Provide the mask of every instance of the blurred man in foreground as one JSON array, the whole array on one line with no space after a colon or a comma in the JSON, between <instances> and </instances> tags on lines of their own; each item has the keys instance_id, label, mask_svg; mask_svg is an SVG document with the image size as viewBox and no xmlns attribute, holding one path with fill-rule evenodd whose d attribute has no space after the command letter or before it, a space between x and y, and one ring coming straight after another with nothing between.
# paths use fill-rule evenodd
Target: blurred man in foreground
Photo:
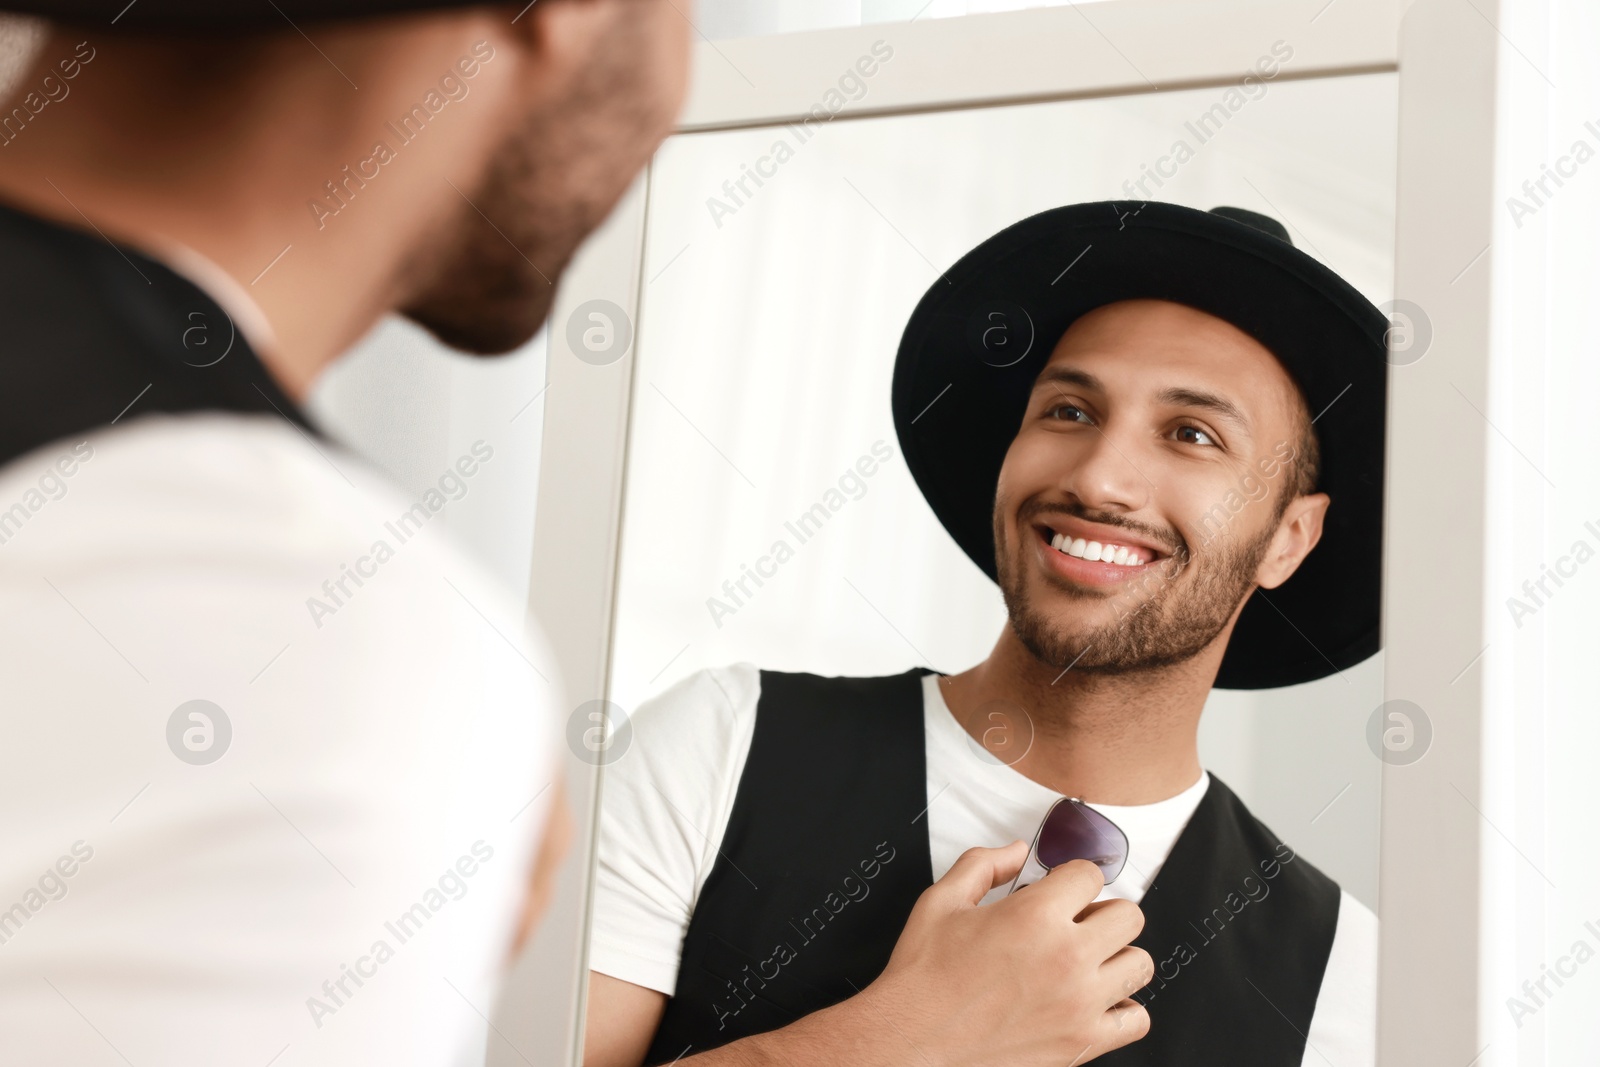
<instances>
[{"instance_id":1,"label":"blurred man in foreground","mask_svg":"<svg viewBox=\"0 0 1600 1067\"><path fill-rule=\"evenodd\" d=\"M452 346L483 355L515 349L539 329L573 249L607 214L669 128L685 89L688 24L662 0L545 0L527 7L434 1L7 3L60 21L9 28L32 52L0 112L0 669L7 687L0 758L0 1041L7 1064L459 1063L492 1004L504 957L537 917L567 834L557 775L559 684L541 636L526 637L523 609L450 543L433 519L457 486L494 460L493 441L474 444L421 499L407 499L311 425L301 407L317 375L388 312L404 313Z\"/></svg>"}]
</instances>

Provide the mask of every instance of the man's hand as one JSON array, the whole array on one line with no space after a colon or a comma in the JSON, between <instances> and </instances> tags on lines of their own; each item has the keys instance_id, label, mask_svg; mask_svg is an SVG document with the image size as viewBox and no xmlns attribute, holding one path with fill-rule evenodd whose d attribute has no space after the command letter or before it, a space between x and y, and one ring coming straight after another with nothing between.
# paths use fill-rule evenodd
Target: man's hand
<instances>
[{"instance_id":1,"label":"man's hand","mask_svg":"<svg viewBox=\"0 0 1600 1067\"><path fill-rule=\"evenodd\" d=\"M1063 865L1023 891L981 908L978 903L989 890L1014 878L1027 858L1027 845L1020 841L1001 849L972 848L918 899L882 975L858 995L783 1028L679 1060L680 1067L834 1067L844 1061L856 1067L896 1067L910 1063L946 1067L987 1065L1055 1067L1078 1065L1145 1036L1150 1026L1146 1009L1129 997L1153 977L1153 962L1147 952L1129 944L1143 927L1143 912L1126 900L1093 901L1104 883L1098 868L1084 860ZM591 999L587 1067L638 1067L666 1002L665 996L596 974L608 996ZM618 988L640 996L619 999Z\"/></svg>"},{"instance_id":2,"label":"man's hand","mask_svg":"<svg viewBox=\"0 0 1600 1067\"><path fill-rule=\"evenodd\" d=\"M1148 1012L1129 995L1151 981L1154 965L1148 953L1129 944L1143 928L1143 912L1128 900L1093 902L1104 882L1096 865L1079 859L1057 868L1025 890L981 908L978 903L989 890L1014 878L1027 858L1027 845L1020 841L1001 849L974 848L965 852L947 874L920 896L883 974L858 998L867 1013L876 1012L934 1064L1050 1065L1079 1064L1145 1036L1149 1027Z\"/></svg>"}]
</instances>

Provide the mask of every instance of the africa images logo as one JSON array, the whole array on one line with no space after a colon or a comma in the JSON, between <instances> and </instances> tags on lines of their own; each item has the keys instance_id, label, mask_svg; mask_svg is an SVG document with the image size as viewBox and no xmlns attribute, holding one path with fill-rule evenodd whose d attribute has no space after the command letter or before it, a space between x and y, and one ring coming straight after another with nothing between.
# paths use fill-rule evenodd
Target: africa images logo
<instances>
[{"instance_id":1,"label":"africa images logo","mask_svg":"<svg viewBox=\"0 0 1600 1067\"><path fill-rule=\"evenodd\" d=\"M177 758L186 763L198 766L210 764L221 758L230 747L232 736L231 721L223 709L211 701L196 699L181 704L170 714L166 727L166 738L169 748Z\"/></svg>"}]
</instances>

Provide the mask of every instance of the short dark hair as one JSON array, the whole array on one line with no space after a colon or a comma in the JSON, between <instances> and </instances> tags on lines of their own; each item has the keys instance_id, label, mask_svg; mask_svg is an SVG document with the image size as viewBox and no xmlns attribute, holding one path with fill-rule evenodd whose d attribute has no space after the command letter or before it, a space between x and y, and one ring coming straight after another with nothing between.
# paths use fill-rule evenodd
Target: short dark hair
<instances>
[{"instance_id":1,"label":"short dark hair","mask_svg":"<svg viewBox=\"0 0 1600 1067\"><path fill-rule=\"evenodd\" d=\"M1321 460L1319 443L1305 397L1298 388L1293 388L1293 417L1296 428L1295 458L1277 505L1280 518L1290 501L1316 491L1320 473Z\"/></svg>"}]
</instances>

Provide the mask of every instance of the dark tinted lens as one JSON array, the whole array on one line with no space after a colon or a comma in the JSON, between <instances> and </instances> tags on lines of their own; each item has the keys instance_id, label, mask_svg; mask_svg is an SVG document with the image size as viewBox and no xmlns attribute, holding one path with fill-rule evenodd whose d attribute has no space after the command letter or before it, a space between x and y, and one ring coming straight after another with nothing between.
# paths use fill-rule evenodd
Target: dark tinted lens
<instances>
[{"instance_id":1,"label":"dark tinted lens","mask_svg":"<svg viewBox=\"0 0 1600 1067\"><path fill-rule=\"evenodd\" d=\"M1081 802L1065 799L1056 803L1048 814L1039 833L1037 853L1040 864L1051 869L1074 859L1087 859L1100 867L1106 883L1112 882L1120 873L1127 859L1128 843L1122 831L1106 818Z\"/></svg>"}]
</instances>

